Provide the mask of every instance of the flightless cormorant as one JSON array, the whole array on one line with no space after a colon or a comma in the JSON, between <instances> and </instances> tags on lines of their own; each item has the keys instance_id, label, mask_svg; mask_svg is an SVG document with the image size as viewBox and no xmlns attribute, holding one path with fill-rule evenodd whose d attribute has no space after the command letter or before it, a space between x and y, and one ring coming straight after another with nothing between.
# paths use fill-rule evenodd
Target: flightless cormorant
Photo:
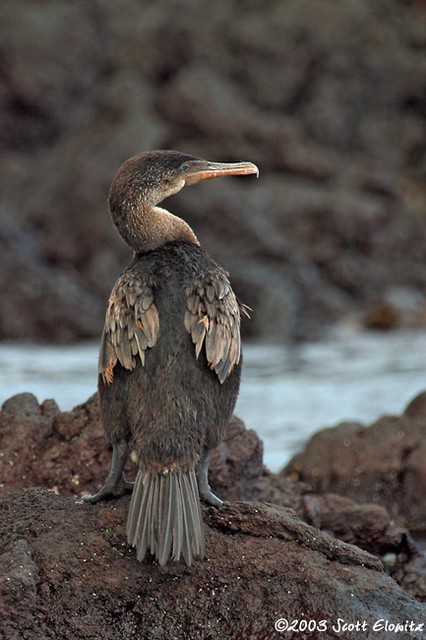
<instances>
[{"instance_id":1,"label":"flightless cormorant","mask_svg":"<svg viewBox=\"0 0 426 640\"><path fill-rule=\"evenodd\" d=\"M111 186L108 203L113 221L123 239L135 251L131 264L118 279L110 295L101 342L99 361L99 396L104 429L113 449L111 469L105 484L96 495L85 497L92 502L133 489L127 524L128 543L136 547L138 561L150 551L162 566L171 558L176 561L182 557L189 566L194 557L204 557L204 535L199 498L217 507L222 503L212 492L208 483L209 451L220 442L233 411L239 390L241 366L240 317L247 310L234 295L226 272L201 248L193 231L185 221L157 205L184 187L208 179L230 175L259 174L253 163L215 163L174 151L149 151L129 159L120 168ZM131 446L138 456L139 470L134 485L125 479L123 469Z\"/></svg>"}]
</instances>

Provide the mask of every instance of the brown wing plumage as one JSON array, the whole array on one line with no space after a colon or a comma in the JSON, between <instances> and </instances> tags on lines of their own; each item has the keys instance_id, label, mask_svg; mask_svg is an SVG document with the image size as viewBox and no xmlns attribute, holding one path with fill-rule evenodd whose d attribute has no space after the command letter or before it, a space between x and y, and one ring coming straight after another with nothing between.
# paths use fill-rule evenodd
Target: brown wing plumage
<instances>
[{"instance_id":1,"label":"brown wing plumage","mask_svg":"<svg viewBox=\"0 0 426 640\"><path fill-rule=\"evenodd\" d=\"M186 289L187 299L187 310L185 316L185 327L191 335L195 348L195 354L197 359L204 344L207 360L211 369L215 371L221 383L229 376L235 366L240 360L241 349L240 330L240 317L242 312L248 316L247 308L238 301L225 274L206 273Z\"/></svg>"},{"instance_id":2,"label":"brown wing plumage","mask_svg":"<svg viewBox=\"0 0 426 640\"><path fill-rule=\"evenodd\" d=\"M145 362L145 350L156 345L159 327L159 318L157 309L154 303L153 285L143 282L128 272L121 276L114 287L109 300L101 342L99 361L99 372L106 383L113 383L113 368L118 361L125 368L131 370L135 368L139 357L143 366Z\"/></svg>"}]
</instances>

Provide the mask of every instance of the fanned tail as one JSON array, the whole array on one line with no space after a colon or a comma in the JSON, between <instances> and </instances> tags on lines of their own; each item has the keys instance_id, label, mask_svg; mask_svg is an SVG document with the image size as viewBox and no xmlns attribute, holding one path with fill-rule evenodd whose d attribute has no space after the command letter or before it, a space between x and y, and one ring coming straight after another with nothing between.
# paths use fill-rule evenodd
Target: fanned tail
<instances>
[{"instance_id":1,"label":"fanned tail","mask_svg":"<svg viewBox=\"0 0 426 640\"><path fill-rule=\"evenodd\" d=\"M160 566L164 566L170 558L178 562L182 556L189 567L195 557L204 558L204 535L197 481L194 469L184 472L171 470L166 473L151 473L140 468L135 483L129 510L127 525L127 536L129 544L137 548L137 560L142 561L148 551L155 556Z\"/></svg>"}]
</instances>

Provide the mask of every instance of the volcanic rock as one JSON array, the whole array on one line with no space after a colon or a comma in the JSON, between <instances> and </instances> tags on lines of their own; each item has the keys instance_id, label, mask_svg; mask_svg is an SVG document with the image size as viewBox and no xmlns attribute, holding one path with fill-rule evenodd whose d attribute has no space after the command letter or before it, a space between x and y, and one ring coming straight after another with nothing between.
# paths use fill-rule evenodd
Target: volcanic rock
<instances>
[{"instance_id":1,"label":"volcanic rock","mask_svg":"<svg viewBox=\"0 0 426 640\"><path fill-rule=\"evenodd\" d=\"M384 416L369 427L356 423L342 423L335 427L325 429L313 435L301 453L295 455L283 471L283 475L306 482L315 490L322 493L332 491L361 502L373 502L386 506L391 516L413 529L426 529L426 506L424 498L426 491L426 393L422 393L408 405L402 416Z\"/></svg>"},{"instance_id":2,"label":"volcanic rock","mask_svg":"<svg viewBox=\"0 0 426 640\"><path fill-rule=\"evenodd\" d=\"M382 561L387 572L403 585L409 595L426 601L425 560L408 531L392 522L385 508L370 504L357 504L350 500L334 494L320 495L312 491L306 483L295 482L286 477L274 475L262 465L262 444L253 430L247 431L241 421L234 417L222 443L212 454L210 480L214 489L227 503L228 510L233 508L230 501L247 500L272 504L292 514L301 528L304 522L327 535L363 549ZM0 414L0 446L3 454L0 458L0 494L9 506L19 495L36 496L43 501L49 494L49 511L55 504L70 505L77 510L81 494L96 492L106 478L110 463L110 454L102 431L97 395L93 396L85 403L68 412L60 412L54 400L46 400L40 405L32 394L20 394L6 401ZM26 536L10 553L22 556L28 548L28 540ZM238 503L239 517L248 510L247 522L253 518L255 513L247 503ZM52 502L52 494L77 498L75 502ZM34 485L50 489L50 494L27 492ZM119 526L123 530L126 518L124 505L128 503L124 499L118 503L124 508ZM130 461L126 472L130 478L135 473L134 465ZM204 509L211 519L216 511ZM297 535L303 537L308 529L301 529Z\"/></svg>"},{"instance_id":3,"label":"volcanic rock","mask_svg":"<svg viewBox=\"0 0 426 640\"><path fill-rule=\"evenodd\" d=\"M341 620L354 625L361 619L371 628L381 620L422 622L426 606L406 595L398 585L382 571L378 559L355 547L336 540L298 520L292 512L260 503L225 503L222 509L203 508L207 539L206 558L189 568L181 564L171 564L162 570L153 562L138 563L126 542L124 525L129 501L128 497L93 506L71 497L58 496L43 489L26 489L20 492L8 494L0 503L0 536L3 544L0 565L1 614L0 629L5 638L25 637L40 640L53 636L60 639L145 637L190 639L249 638L255 640L274 637L276 619L325 621L322 638L336 637L332 627ZM399 637L419 639L418 633L408 631ZM359 632L349 631L344 636L350 640L359 637Z\"/></svg>"}]
</instances>

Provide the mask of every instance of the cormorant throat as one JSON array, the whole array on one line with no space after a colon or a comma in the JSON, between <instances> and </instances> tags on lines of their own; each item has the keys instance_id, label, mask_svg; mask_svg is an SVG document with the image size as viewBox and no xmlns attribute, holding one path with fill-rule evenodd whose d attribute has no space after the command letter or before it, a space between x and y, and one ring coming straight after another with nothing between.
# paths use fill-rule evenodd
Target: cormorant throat
<instances>
[{"instance_id":1,"label":"cormorant throat","mask_svg":"<svg viewBox=\"0 0 426 640\"><path fill-rule=\"evenodd\" d=\"M182 219L163 208L142 202L130 207L126 213L124 224L119 224L119 216L115 216L112 212L114 222L120 234L126 242L136 253L140 253L152 250L172 241L184 241L199 245L199 241L190 226Z\"/></svg>"},{"instance_id":2,"label":"cormorant throat","mask_svg":"<svg viewBox=\"0 0 426 640\"><path fill-rule=\"evenodd\" d=\"M195 234L189 225L182 219L156 204L184 187L184 183L172 193L168 193L156 202L150 197L145 189L132 189L116 191L113 187L118 186L114 180L109 197L109 207L113 221L118 231L127 244L136 252L140 253L152 250L172 241L184 241L199 245Z\"/></svg>"}]
</instances>

